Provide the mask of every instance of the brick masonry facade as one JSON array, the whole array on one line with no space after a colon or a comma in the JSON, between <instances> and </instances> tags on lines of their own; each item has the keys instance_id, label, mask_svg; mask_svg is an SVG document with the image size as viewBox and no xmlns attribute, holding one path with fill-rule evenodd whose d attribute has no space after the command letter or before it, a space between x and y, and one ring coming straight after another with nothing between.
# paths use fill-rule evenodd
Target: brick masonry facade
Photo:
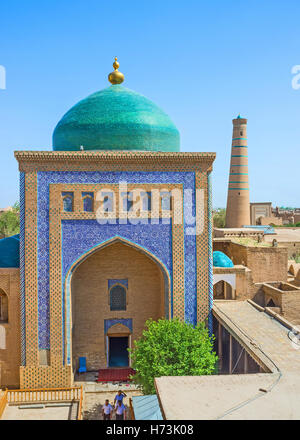
<instances>
[{"instance_id":1,"label":"brick masonry facade","mask_svg":"<svg viewBox=\"0 0 300 440\"><path fill-rule=\"evenodd\" d=\"M0 321L0 385L4 385L8 387L19 387L20 380L19 376L20 356L20 301L20 269L0 268L0 288L7 298L7 313L5 321Z\"/></svg>"},{"instance_id":2,"label":"brick masonry facade","mask_svg":"<svg viewBox=\"0 0 300 440\"><path fill-rule=\"evenodd\" d=\"M232 260L235 265L244 265L252 271L253 281L254 283L258 283L268 281L287 281L288 254L287 249L276 247L251 247L232 242L227 240L222 241L214 241L214 250L224 252Z\"/></svg>"}]
</instances>

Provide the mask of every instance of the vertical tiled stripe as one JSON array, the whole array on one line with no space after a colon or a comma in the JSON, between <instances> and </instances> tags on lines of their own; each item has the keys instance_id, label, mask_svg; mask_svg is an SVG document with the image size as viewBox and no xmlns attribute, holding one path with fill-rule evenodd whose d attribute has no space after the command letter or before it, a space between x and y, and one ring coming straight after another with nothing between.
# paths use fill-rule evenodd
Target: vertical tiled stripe
<instances>
[{"instance_id":1,"label":"vertical tiled stripe","mask_svg":"<svg viewBox=\"0 0 300 440\"><path fill-rule=\"evenodd\" d=\"M207 264L208 258L208 245L207 247L208 239L207 216L207 199L208 195L207 188L207 173L199 170L195 171L196 194L203 190L203 197L197 196L196 211L197 234L196 237L197 267L197 322L202 322L206 320L209 312L208 301L208 268Z\"/></svg>"},{"instance_id":2,"label":"vertical tiled stripe","mask_svg":"<svg viewBox=\"0 0 300 440\"><path fill-rule=\"evenodd\" d=\"M25 173L20 171L20 200L19 198L20 206L20 301L21 323L21 364L23 367L26 363L26 345L25 322Z\"/></svg>"},{"instance_id":3,"label":"vertical tiled stripe","mask_svg":"<svg viewBox=\"0 0 300 440\"><path fill-rule=\"evenodd\" d=\"M209 305L208 326L210 335L212 335L213 327L212 313L213 299L213 256L212 233L212 192L211 173L208 173L208 209L208 248L209 252L208 259L208 299Z\"/></svg>"}]
</instances>

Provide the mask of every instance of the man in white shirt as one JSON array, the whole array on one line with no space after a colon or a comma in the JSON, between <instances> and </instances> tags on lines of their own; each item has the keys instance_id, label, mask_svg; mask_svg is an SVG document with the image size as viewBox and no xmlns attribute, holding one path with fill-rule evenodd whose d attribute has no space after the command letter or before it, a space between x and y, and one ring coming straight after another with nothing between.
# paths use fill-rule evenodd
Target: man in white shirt
<instances>
[{"instance_id":1,"label":"man in white shirt","mask_svg":"<svg viewBox=\"0 0 300 440\"><path fill-rule=\"evenodd\" d=\"M124 405L121 400L118 400L115 408L116 414L116 420L124 420L125 418L126 409Z\"/></svg>"},{"instance_id":2,"label":"man in white shirt","mask_svg":"<svg viewBox=\"0 0 300 440\"><path fill-rule=\"evenodd\" d=\"M106 398L105 403L102 408L103 420L109 420L111 419L111 415L113 410L112 406L110 404L108 398L107 400Z\"/></svg>"}]
</instances>

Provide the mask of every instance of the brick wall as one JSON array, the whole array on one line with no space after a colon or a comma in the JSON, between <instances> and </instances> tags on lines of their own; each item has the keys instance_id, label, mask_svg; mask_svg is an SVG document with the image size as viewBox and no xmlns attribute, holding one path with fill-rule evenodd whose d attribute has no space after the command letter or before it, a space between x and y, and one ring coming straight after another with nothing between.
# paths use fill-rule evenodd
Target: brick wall
<instances>
[{"instance_id":1,"label":"brick wall","mask_svg":"<svg viewBox=\"0 0 300 440\"><path fill-rule=\"evenodd\" d=\"M265 304L266 306L271 298L272 298L275 305L280 308L280 314L289 321L294 324L300 324L300 290L290 284L286 284L280 283L280 286L274 285L270 286L266 284L263 285L263 289L265 294Z\"/></svg>"},{"instance_id":2,"label":"brick wall","mask_svg":"<svg viewBox=\"0 0 300 440\"><path fill-rule=\"evenodd\" d=\"M256 283L268 281L287 281L288 252L287 249L282 247L265 247L261 246L253 247L249 247L226 240L222 241L219 240L214 242L214 250L222 251L231 259L235 265L244 265L251 269L252 273L253 282Z\"/></svg>"},{"instance_id":3,"label":"brick wall","mask_svg":"<svg viewBox=\"0 0 300 440\"><path fill-rule=\"evenodd\" d=\"M216 274L223 274L226 281L226 275L231 274L235 274L236 285L235 294L235 298L233 299L240 300L245 300L249 298L252 298L253 294L253 287L252 272L246 266L238 265L231 268L224 268L214 267L213 271L215 275Z\"/></svg>"},{"instance_id":4,"label":"brick wall","mask_svg":"<svg viewBox=\"0 0 300 440\"><path fill-rule=\"evenodd\" d=\"M289 259L293 259L298 255L300 255L300 241L296 242L279 242L278 245L279 247L283 247L287 248L288 252L288 257Z\"/></svg>"},{"instance_id":5,"label":"brick wall","mask_svg":"<svg viewBox=\"0 0 300 440\"><path fill-rule=\"evenodd\" d=\"M0 322L0 386L13 388L15 387L19 387L20 379L19 375L20 359L20 289L20 278L19 269L1 268L0 271L0 289L7 295L8 305L8 319L3 322Z\"/></svg>"},{"instance_id":6,"label":"brick wall","mask_svg":"<svg viewBox=\"0 0 300 440\"><path fill-rule=\"evenodd\" d=\"M300 325L300 289L299 291L287 292L285 292L282 298L282 315L288 320L294 324L299 325Z\"/></svg>"}]
</instances>

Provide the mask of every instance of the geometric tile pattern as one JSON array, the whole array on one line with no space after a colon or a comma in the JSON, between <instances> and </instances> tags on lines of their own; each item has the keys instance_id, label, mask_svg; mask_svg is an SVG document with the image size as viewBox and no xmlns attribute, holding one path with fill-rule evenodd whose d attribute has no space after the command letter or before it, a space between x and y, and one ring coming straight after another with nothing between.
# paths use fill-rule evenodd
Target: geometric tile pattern
<instances>
[{"instance_id":1,"label":"geometric tile pattern","mask_svg":"<svg viewBox=\"0 0 300 440\"><path fill-rule=\"evenodd\" d=\"M67 337L67 358L65 354L65 347L62 342L65 338L66 323L60 319L65 316L69 323L69 319L64 309L64 304L69 303L69 295L62 300L62 286L67 273L71 266L78 258L100 243L114 236L119 236L131 239L134 243L139 244L165 264L172 278L171 271L174 270L173 293L173 302L174 315L184 320L184 246L183 225L173 225L172 229L177 229L171 237L171 225L159 223L151 224L139 224L135 225L127 224L108 224L102 225L97 222L95 212L91 213L82 212L81 191L98 192L101 188L101 184L92 185L82 184L67 185L63 184L50 184L50 200L49 204L50 238L50 308L52 318L50 324L50 349L51 363L55 362L60 364L63 360L68 363L70 350L69 346L70 342ZM74 192L74 211L67 213L63 211L61 201L62 189ZM181 189L181 185L166 185L162 186L170 191L174 188ZM139 188L145 191L149 189L147 185L140 183ZM135 185L128 185L128 190L135 190ZM154 187L161 190L160 184ZM114 189L118 192L118 184ZM117 217L119 211L117 205ZM170 246L166 246L169 240Z\"/></svg>"},{"instance_id":2,"label":"geometric tile pattern","mask_svg":"<svg viewBox=\"0 0 300 440\"><path fill-rule=\"evenodd\" d=\"M65 234L68 222L79 227L80 223L94 220L90 212L82 213L82 200L80 206L81 211L72 218L73 213L61 213L61 206L49 205L51 184L62 184L67 192L69 184L78 186L78 190L86 191L85 184L96 185L100 183L116 185L123 180L133 185L179 185L191 191L190 197L195 206L196 191L201 190L203 204L193 208L191 213L196 219L196 227L203 225L200 235L190 233L190 224L184 215L184 225L170 224L168 231L158 222L157 240L155 252L149 248L150 255L156 256L160 251L159 240L165 233L171 243L171 253L167 245L161 259L165 258L174 288L170 306L175 316L179 316L194 324L207 318L211 308L212 287L211 282L211 192L208 187L210 183L208 175L215 154L201 153L79 152L18 152L14 154L19 161L20 177L20 195L21 207L20 218L21 294L22 334L23 352L26 344L26 357L22 356L24 366L20 367L21 385L25 388L31 387L65 386L71 385L72 372L69 365L63 365L65 321L62 314L65 299L62 295L62 277L71 261L67 262L61 234ZM50 349L50 366L39 366L39 349ZM132 242L147 240L141 229ZM137 226L132 226L131 230L133 235ZM22 235L24 245L22 250ZM48 277L53 272L55 276Z\"/></svg>"},{"instance_id":3,"label":"geometric tile pattern","mask_svg":"<svg viewBox=\"0 0 300 440\"><path fill-rule=\"evenodd\" d=\"M71 366L62 366L58 367L48 366L40 366L32 366L20 367L20 388L24 389L29 388L59 388L68 387L72 386L72 373Z\"/></svg>"},{"instance_id":4,"label":"geometric tile pattern","mask_svg":"<svg viewBox=\"0 0 300 440\"><path fill-rule=\"evenodd\" d=\"M213 300L213 252L212 229L212 220L213 222L212 215L212 183L211 172L207 174L208 182L208 186L207 184L208 190L208 250L209 254L208 265L208 302L209 308L208 323L208 327L210 335L214 334L213 333L213 318L212 314Z\"/></svg>"},{"instance_id":5,"label":"geometric tile pattern","mask_svg":"<svg viewBox=\"0 0 300 440\"><path fill-rule=\"evenodd\" d=\"M196 235L197 272L197 322L207 320L209 311L208 300L208 286L209 282L208 273L209 254L208 243L208 238L209 234L208 227L208 201L207 178L207 173L201 173L200 171L196 171L196 191L200 189L205 192L202 193L203 199L196 203L197 217L197 222L200 223L199 227L203 227L203 230L201 234Z\"/></svg>"},{"instance_id":6,"label":"geometric tile pattern","mask_svg":"<svg viewBox=\"0 0 300 440\"><path fill-rule=\"evenodd\" d=\"M38 274L37 269L37 172L30 172L25 174L25 299L26 321L26 330L25 334L26 344L26 366L34 365L38 365L38 306L37 283L37 278Z\"/></svg>"},{"instance_id":7,"label":"geometric tile pattern","mask_svg":"<svg viewBox=\"0 0 300 440\"><path fill-rule=\"evenodd\" d=\"M25 305L25 173L21 171L20 176L20 293L21 291L20 300L21 328L21 365L26 365L26 343L25 324L26 320Z\"/></svg>"},{"instance_id":8,"label":"geometric tile pattern","mask_svg":"<svg viewBox=\"0 0 300 440\"><path fill-rule=\"evenodd\" d=\"M50 349L49 333L50 324L49 317L49 236L49 188L51 184L59 183L70 184L76 183L81 184L89 184L101 182L112 185L121 181L126 181L131 183L176 184L182 184L185 189L190 189L194 198L195 176L193 172L136 172L132 173L126 172L67 172L38 172L38 226L39 230L38 237L38 256L39 272L38 285L39 307L39 349ZM185 268L185 290L190 293L185 304L185 317L188 322L196 323L195 309L196 303L196 288L195 275L196 271L195 240L195 236L186 236L184 254L189 263Z\"/></svg>"}]
</instances>

